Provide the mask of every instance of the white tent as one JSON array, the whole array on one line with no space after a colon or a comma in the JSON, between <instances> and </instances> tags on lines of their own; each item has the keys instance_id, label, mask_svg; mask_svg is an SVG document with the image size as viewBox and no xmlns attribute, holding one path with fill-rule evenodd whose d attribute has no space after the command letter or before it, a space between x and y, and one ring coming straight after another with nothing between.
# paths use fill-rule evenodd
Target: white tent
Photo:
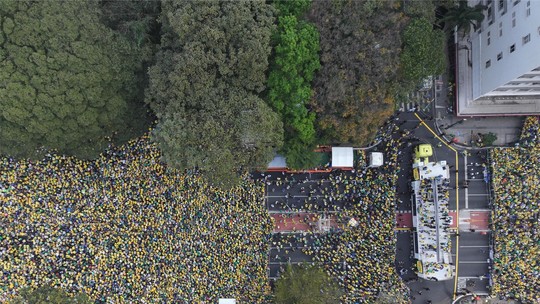
<instances>
[{"instance_id":1,"label":"white tent","mask_svg":"<svg viewBox=\"0 0 540 304\"><path fill-rule=\"evenodd\" d=\"M333 168L352 168L354 165L354 155L353 148L351 147L332 147L332 162L331 164Z\"/></svg>"},{"instance_id":2,"label":"white tent","mask_svg":"<svg viewBox=\"0 0 540 304\"><path fill-rule=\"evenodd\" d=\"M384 161L383 158L383 153L379 152L372 152L370 155L370 160L369 167L377 167L382 166Z\"/></svg>"},{"instance_id":3,"label":"white tent","mask_svg":"<svg viewBox=\"0 0 540 304\"><path fill-rule=\"evenodd\" d=\"M218 304L236 304L236 300L234 299L219 299L219 300Z\"/></svg>"},{"instance_id":4,"label":"white tent","mask_svg":"<svg viewBox=\"0 0 540 304\"><path fill-rule=\"evenodd\" d=\"M277 168L286 168L287 166L285 157L280 155L276 155L274 159L268 164L268 169Z\"/></svg>"}]
</instances>

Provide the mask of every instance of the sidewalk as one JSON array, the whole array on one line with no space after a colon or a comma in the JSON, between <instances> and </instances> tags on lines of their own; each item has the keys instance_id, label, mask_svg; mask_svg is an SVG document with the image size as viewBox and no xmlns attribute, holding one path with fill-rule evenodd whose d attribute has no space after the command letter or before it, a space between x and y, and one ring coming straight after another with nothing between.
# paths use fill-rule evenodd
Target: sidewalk
<instances>
[{"instance_id":1,"label":"sidewalk","mask_svg":"<svg viewBox=\"0 0 540 304\"><path fill-rule=\"evenodd\" d=\"M493 146L511 146L518 141L524 117L509 116L505 117L481 117L457 118L453 113L454 100L448 100L448 83L446 75L442 75L437 78L434 89L435 93L435 97L432 114L434 118L435 128L439 134L442 134L447 141L454 141L456 147L465 149L474 148L481 148L474 142L480 134L493 133L498 137Z\"/></svg>"}]
</instances>

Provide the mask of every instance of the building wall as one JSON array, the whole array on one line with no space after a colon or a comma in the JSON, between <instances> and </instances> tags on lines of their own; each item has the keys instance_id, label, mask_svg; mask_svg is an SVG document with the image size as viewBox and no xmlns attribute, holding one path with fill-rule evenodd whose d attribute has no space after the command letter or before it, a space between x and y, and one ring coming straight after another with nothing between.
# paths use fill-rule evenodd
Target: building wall
<instances>
[{"instance_id":1,"label":"building wall","mask_svg":"<svg viewBox=\"0 0 540 304\"><path fill-rule=\"evenodd\" d=\"M472 66L472 98L476 99L487 95L540 95L540 82L537 84L531 80L520 83L518 78L528 72L540 67L540 0L469 0L469 5L473 6L480 3L491 7L491 12L485 11L486 17L477 31L471 31L469 38L470 55L469 59ZM506 93L492 91L512 81L513 88L506 87L498 91L506 91Z\"/></svg>"}]
</instances>

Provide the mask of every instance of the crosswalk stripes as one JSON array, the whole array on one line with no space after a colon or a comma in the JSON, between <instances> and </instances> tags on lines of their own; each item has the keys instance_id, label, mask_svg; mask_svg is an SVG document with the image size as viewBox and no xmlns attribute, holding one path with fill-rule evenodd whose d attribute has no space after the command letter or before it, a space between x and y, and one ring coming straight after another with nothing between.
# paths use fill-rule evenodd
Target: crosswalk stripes
<instances>
[{"instance_id":1,"label":"crosswalk stripes","mask_svg":"<svg viewBox=\"0 0 540 304\"><path fill-rule=\"evenodd\" d=\"M400 106L400 111L404 112L407 111L412 111L415 106L415 102L402 102L398 105ZM425 111L430 109L431 105L431 101L421 101L417 103L420 111Z\"/></svg>"},{"instance_id":2,"label":"crosswalk stripes","mask_svg":"<svg viewBox=\"0 0 540 304\"><path fill-rule=\"evenodd\" d=\"M411 213L411 210L396 210L396 213Z\"/></svg>"}]
</instances>

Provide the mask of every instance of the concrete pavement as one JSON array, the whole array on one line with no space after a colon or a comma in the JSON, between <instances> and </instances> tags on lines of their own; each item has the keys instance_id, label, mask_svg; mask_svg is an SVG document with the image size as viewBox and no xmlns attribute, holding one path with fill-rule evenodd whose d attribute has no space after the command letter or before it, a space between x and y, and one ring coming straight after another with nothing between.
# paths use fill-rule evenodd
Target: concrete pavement
<instances>
[{"instance_id":1,"label":"concrete pavement","mask_svg":"<svg viewBox=\"0 0 540 304\"><path fill-rule=\"evenodd\" d=\"M432 107L428 110L422 111L428 116L432 117L434 129L448 141L455 140L457 148L479 148L475 141L479 133L485 134L492 132L498 137L493 146L509 146L514 144L518 140L524 118L517 116L495 117L456 117L454 114L454 97L449 95L449 83L446 75L441 75L435 79L432 91L434 96Z\"/></svg>"}]
</instances>

